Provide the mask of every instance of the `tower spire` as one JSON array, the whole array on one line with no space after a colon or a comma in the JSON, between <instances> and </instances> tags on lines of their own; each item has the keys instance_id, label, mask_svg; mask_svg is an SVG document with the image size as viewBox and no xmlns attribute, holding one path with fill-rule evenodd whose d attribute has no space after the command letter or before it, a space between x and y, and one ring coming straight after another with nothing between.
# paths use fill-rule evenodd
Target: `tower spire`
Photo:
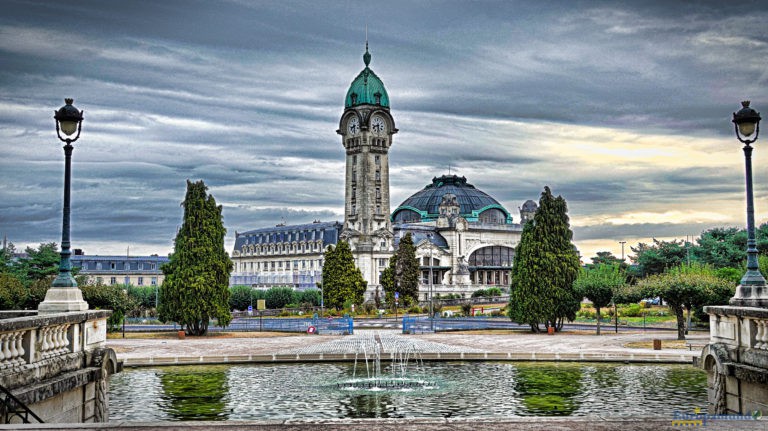
<instances>
[{"instance_id":1,"label":"tower spire","mask_svg":"<svg viewBox=\"0 0 768 431\"><path fill-rule=\"evenodd\" d=\"M365 52L363 57L366 67L370 66L369 65L371 60L371 56L368 50L368 27L366 22L365 31Z\"/></svg>"}]
</instances>

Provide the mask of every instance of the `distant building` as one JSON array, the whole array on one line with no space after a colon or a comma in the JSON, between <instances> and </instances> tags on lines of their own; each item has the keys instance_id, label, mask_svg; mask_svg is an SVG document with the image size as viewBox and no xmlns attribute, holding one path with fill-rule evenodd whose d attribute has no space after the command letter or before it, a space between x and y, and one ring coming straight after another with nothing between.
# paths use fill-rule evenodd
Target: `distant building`
<instances>
[{"instance_id":1,"label":"distant building","mask_svg":"<svg viewBox=\"0 0 768 431\"><path fill-rule=\"evenodd\" d=\"M236 232L235 246L231 256L234 266L230 279L230 285L247 285L262 288L285 286L301 290L316 288L318 283L322 281L323 254L328 245L334 245L338 242L343 225L338 222L315 222L310 224L296 225L279 225L275 227L258 229L240 233Z\"/></svg>"},{"instance_id":2,"label":"distant building","mask_svg":"<svg viewBox=\"0 0 768 431\"><path fill-rule=\"evenodd\" d=\"M416 249L417 257L421 263L422 283L420 294L422 300L428 300L429 273L431 267L433 294L457 294L468 297L473 291L491 286L506 288L510 285L509 274L512 267L516 246L519 242L522 230L521 224L514 223L512 215L495 199L467 182L466 178L453 175L434 177L431 183L404 201L391 214L396 245L406 233L411 233ZM535 213L536 203L528 200L521 209L521 220L526 218L526 212Z\"/></svg>"},{"instance_id":3,"label":"distant building","mask_svg":"<svg viewBox=\"0 0 768 431\"><path fill-rule=\"evenodd\" d=\"M232 256L235 265L230 284L244 284L258 287L287 286L302 289L315 286L321 279L324 248L341 240L349 242L355 263L367 283L366 300L372 300L381 283L381 273L387 268L401 238L411 232L422 269L419 300L428 300L431 269L433 293L469 296L476 290L490 286L507 287L516 247L520 240L523 224L536 213L536 203L528 199L520 209L520 223L515 223L510 212L495 199L467 182L466 178L450 174L433 178L431 183L411 196L390 213L389 154L397 129L390 107L390 99L382 81L370 68L371 57L367 44L363 58L365 67L353 80L346 94L343 111L336 131L345 150L345 201L343 222L264 228L236 234L236 241Z\"/></svg>"},{"instance_id":4,"label":"distant building","mask_svg":"<svg viewBox=\"0 0 768 431\"><path fill-rule=\"evenodd\" d=\"M79 275L84 275L88 277L89 282L100 282L107 285L121 284L137 286L158 286L163 283L164 276L160 266L169 261L168 257L154 255L150 256L91 256L79 254L70 257L73 268L79 268Z\"/></svg>"}]
</instances>

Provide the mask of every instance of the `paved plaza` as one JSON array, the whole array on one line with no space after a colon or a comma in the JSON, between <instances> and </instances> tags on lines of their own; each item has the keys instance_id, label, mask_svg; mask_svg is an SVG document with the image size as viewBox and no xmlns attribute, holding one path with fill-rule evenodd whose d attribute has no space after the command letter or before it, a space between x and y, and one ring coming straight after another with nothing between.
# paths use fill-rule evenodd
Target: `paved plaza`
<instances>
[{"instance_id":1,"label":"paved plaza","mask_svg":"<svg viewBox=\"0 0 768 431\"><path fill-rule=\"evenodd\" d=\"M427 360L537 360L651 362L690 363L700 354L700 347L692 349L668 349L632 348L627 345L649 342L653 339L674 340L676 335L671 332L644 332L601 335L575 333L550 335L514 332L497 334L476 334L459 332L409 335L404 335L395 330L371 330L355 330L353 335L326 336L301 334L252 334L238 338L210 337L188 337L184 339L110 339L107 345L116 351L118 357L128 366L156 365L178 363L214 363L336 360L354 360L354 354L371 349L376 339L380 340L381 350L384 354L407 350L417 352ZM701 346L706 343L706 336L700 334L695 342Z\"/></svg>"}]
</instances>

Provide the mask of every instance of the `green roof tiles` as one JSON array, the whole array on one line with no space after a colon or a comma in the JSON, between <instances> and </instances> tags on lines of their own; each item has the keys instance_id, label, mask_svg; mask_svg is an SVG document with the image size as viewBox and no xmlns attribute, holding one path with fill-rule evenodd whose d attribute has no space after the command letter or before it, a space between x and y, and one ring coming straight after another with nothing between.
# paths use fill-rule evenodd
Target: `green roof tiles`
<instances>
[{"instance_id":1,"label":"green roof tiles","mask_svg":"<svg viewBox=\"0 0 768 431\"><path fill-rule=\"evenodd\" d=\"M377 105L389 108L389 100L388 95L383 83L373 71L369 67L371 56L366 45L366 50L364 56L364 62L366 66L352 82L346 95L345 102L345 108L351 107L364 104Z\"/></svg>"}]
</instances>

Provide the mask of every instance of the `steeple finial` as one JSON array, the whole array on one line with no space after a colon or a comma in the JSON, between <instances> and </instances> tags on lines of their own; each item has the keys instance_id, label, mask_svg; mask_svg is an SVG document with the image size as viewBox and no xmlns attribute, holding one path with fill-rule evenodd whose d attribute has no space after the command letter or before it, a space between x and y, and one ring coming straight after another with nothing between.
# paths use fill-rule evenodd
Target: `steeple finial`
<instances>
[{"instance_id":1,"label":"steeple finial","mask_svg":"<svg viewBox=\"0 0 768 431\"><path fill-rule=\"evenodd\" d=\"M368 50L368 27L366 22L365 32L366 36L366 40L365 45L366 49L363 57L366 67L368 67L370 63L371 59L371 56Z\"/></svg>"}]
</instances>

